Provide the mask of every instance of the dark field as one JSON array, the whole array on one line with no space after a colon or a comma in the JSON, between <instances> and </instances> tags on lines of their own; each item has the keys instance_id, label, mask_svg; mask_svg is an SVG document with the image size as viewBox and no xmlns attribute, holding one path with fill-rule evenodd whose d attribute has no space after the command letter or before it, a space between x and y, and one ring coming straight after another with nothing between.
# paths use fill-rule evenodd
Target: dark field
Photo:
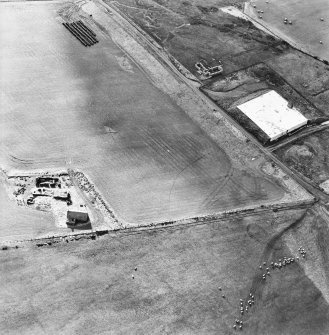
<instances>
[{"instance_id":1,"label":"dark field","mask_svg":"<svg viewBox=\"0 0 329 335\"><path fill-rule=\"evenodd\" d=\"M158 334L234 334L233 325L236 318L243 320L243 334L256 335L273 334L282 335L327 335L329 330L329 307L321 292L304 271L316 274L316 280L324 275L318 267L328 256L328 246L323 242L328 236L328 228L324 222L303 210L263 214L259 216L232 219L228 221L214 222L199 226L143 232L137 234L106 237L98 240L63 243L50 247L12 250L0 252L0 295L2 299L0 306L0 333L5 334ZM308 257L281 269L272 270L265 282L261 279L264 269L259 269L260 264L298 255L297 249L300 244L307 249ZM239 312L240 306L239 299L246 300L250 292L255 296L255 305L241 318ZM294 243L288 242L291 232L296 239ZM323 266L327 274L328 266Z\"/></svg>"},{"instance_id":2,"label":"dark field","mask_svg":"<svg viewBox=\"0 0 329 335\"><path fill-rule=\"evenodd\" d=\"M326 115L329 114L328 106L329 104L329 66L307 55L292 49L291 52L272 59L266 62L292 86Z\"/></svg>"},{"instance_id":3,"label":"dark field","mask_svg":"<svg viewBox=\"0 0 329 335\"><path fill-rule=\"evenodd\" d=\"M258 7L254 8L248 6L246 13L262 24L270 30L273 31L282 38L286 38L305 50L307 50L313 55L329 61L329 37L328 33L329 23L329 8L327 0L315 0L311 2L303 0L277 0L266 3L266 0L256 0L252 2ZM284 17L293 23L292 25L283 23ZM260 20L257 10L263 10L262 17ZM319 43L322 40L323 44ZM322 22L320 18L324 19Z\"/></svg>"},{"instance_id":4,"label":"dark field","mask_svg":"<svg viewBox=\"0 0 329 335\"><path fill-rule=\"evenodd\" d=\"M200 0L181 1L171 0L145 0L141 1L127 0L119 0L116 5L120 10L131 18L157 41L161 44L186 67L197 76L195 63L203 58L210 63L216 63L220 58L224 68L224 75L246 68L261 62L267 63L291 85L311 101L318 108L324 113L328 113L329 93L328 71L329 66L309 56L291 48L286 44L273 39L246 22L221 12L220 8L233 5L242 7L243 1L225 1L217 0L204 2ZM278 2L261 5L265 12L263 21L275 21L275 24L288 31L314 41L317 48L327 50L328 42L320 45L316 34L326 32L325 28L328 24L328 18L323 23L319 20L321 16L325 17L324 12L320 15L319 8L323 8L324 0L317 1L317 5L303 1L289 1L282 0ZM282 17L289 15L282 12L287 10L299 19L292 25L283 25ZM305 12L307 16L311 15L312 24L308 24L309 20L304 18ZM299 8L302 2L304 9L295 11L296 2ZM309 34L314 28L316 35ZM258 4L266 1L260 0Z\"/></svg>"},{"instance_id":5,"label":"dark field","mask_svg":"<svg viewBox=\"0 0 329 335\"><path fill-rule=\"evenodd\" d=\"M222 12L220 8L232 5L243 7L243 1L209 1L205 2L201 0L184 1L168 0L145 0L141 1L129 0L119 0L115 4L120 11L126 14L159 43L173 56L197 77L195 63L203 59L207 61L209 65L217 65L219 59L223 64L225 74L232 72L274 57L282 53L287 47L279 41L255 28L251 23ZM113 5L112 1L107 1Z\"/></svg>"},{"instance_id":6,"label":"dark field","mask_svg":"<svg viewBox=\"0 0 329 335\"><path fill-rule=\"evenodd\" d=\"M90 177L120 218L133 224L146 223L215 213L224 209L267 202L281 198L284 192L279 186L250 170L241 171L236 169L224 149L217 146L169 97L153 86L144 73L128 59L105 33L93 26L100 43L85 49L62 25L56 12L62 7L58 2L1 3L1 20L16 28L1 31L1 51L0 55L1 73L0 87L1 91L1 163L5 169L25 169L63 167L79 168Z\"/></svg>"},{"instance_id":7,"label":"dark field","mask_svg":"<svg viewBox=\"0 0 329 335\"><path fill-rule=\"evenodd\" d=\"M298 140L275 151L275 153L285 164L299 172L313 182L318 185L329 179L329 166L328 162L329 158L328 146L329 140L329 130L324 130Z\"/></svg>"}]
</instances>

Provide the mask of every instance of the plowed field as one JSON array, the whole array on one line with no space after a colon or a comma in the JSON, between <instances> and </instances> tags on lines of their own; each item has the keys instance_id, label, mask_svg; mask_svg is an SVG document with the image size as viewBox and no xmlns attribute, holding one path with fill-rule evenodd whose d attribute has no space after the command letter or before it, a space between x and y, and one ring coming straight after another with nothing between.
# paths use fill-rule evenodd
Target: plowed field
<instances>
[{"instance_id":1,"label":"plowed field","mask_svg":"<svg viewBox=\"0 0 329 335\"><path fill-rule=\"evenodd\" d=\"M1 68L0 90L1 130L1 164L6 168L27 169L65 166L82 169L97 186L120 218L132 223L143 223L188 217L212 213L225 209L244 206L280 198L284 193L279 186L250 171L240 171L234 168L227 153L213 142L169 97L154 86L142 70L118 48L108 36L94 25L93 29L101 43L86 48L62 26L58 13L62 5L58 2L19 3L1 3L0 19L2 23L0 60Z\"/></svg>"}]
</instances>

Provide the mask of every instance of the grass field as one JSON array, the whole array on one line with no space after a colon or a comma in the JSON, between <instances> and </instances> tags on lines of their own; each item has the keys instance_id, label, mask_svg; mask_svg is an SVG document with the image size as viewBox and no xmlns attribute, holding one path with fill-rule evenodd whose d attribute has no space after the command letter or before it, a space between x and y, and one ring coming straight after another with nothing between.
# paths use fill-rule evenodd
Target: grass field
<instances>
[{"instance_id":1,"label":"grass field","mask_svg":"<svg viewBox=\"0 0 329 335\"><path fill-rule=\"evenodd\" d=\"M254 8L250 4L247 8L246 13L269 29L275 32L284 38L286 37L288 41L291 40L305 50L309 50L311 54L329 61L329 39L328 35L329 21L329 8L327 0L316 0L311 2L303 0L279 0L266 2L265 0L256 0L251 2L258 7ZM284 17L293 22L292 25L283 23ZM258 10L265 12L261 14L262 18L260 20ZM319 43L322 40L323 44ZM323 21L320 20L323 17Z\"/></svg>"},{"instance_id":2,"label":"grass field","mask_svg":"<svg viewBox=\"0 0 329 335\"><path fill-rule=\"evenodd\" d=\"M292 50L291 52L272 59L266 62L268 64L277 72L291 85L325 114L328 115L329 93L329 65L325 65L323 62L314 60L315 59L296 50Z\"/></svg>"},{"instance_id":3,"label":"grass field","mask_svg":"<svg viewBox=\"0 0 329 335\"><path fill-rule=\"evenodd\" d=\"M196 75L195 63L202 58L211 63L220 59L224 67L224 75L237 71L261 62L269 64L296 89L304 94L319 108L326 114L329 98L328 69L327 65L270 38L265 34L246 22L221 12L220 8L233 5L243 7L243 1L208 1L192 0L188 1L160 0L156 1L150 0L139 1L129 0L119 0L116 4L119 9L128 15L149 34L160 43L186 67ZM260 22L264 24L272 24L301 38L305 44L311 38L316 48L323 50L327 53L329 43L325 42L327 37L320 35L326 33L328 22L324 0L317 1L315 6L313 2L280 0L268 4L264 1L257 1L257 10L261 7L265 12ZM283 18L287 16L287 12L299 17L292 25L284 25ZM318 40L322 39L324 43L320 45ZM325 17L325 21L320 21L321 16ZM319 8L325 8L320 13Z\"/></svg>"},{"instance_id":4,"label":"grass field","mask_svg":"<svg viewBox=\"0 0 329 335\"><path fill-rule=\"evenodd\" d=\"M324 240L328 234L328 227L309 213L305 215L303 210L282 212L209 223L199 226L143 232L136 234L105 237L95 241L83 241L59 244L55 246L40 248L34 247L0 252L0 295L2 299L0 306L0 333L9 334L120 334L234 334L233 324L236 318L243 321L243 334L254 335L274 334L281 335L327 335L329 327L329 307L317 285L306 275L306 271L316 274L316 281L324 276L318 265L327 257L328 251ZM307 257L280 270L273 270L264 282L261 278L264 268L260 271L259 266L263 261L269 263L284 257L296 257L300 243L307 251ZM250 291L255 297L255 304L241 319L239 299L247 300ZM291 232L296 241L289 242Z\"/></svg>"},{"instance_id":5,"label":"grass field","mask_svg":"<svg viewBox=\"0 0 329 335\"><path fill-rule=\"evenodd\" d=\"M289 166L293 168L312 181L317 185L329 180L328 153L327 149L329 138L329 133L327 129L322 131L308 136L296 141L279 149L275 152L279 159Z\"/></svg>"},{"instance_id":6,"label":"grass field","mask_svg":"<svg viewBox=\"0 0 329 335\"><path fill-rule=\"evenodd\" d=\"M110 38L97 27L93 26L101 43L86 49L63 27L57 14L62 4L58 2L19 3L1 3L1 19L14 28L1 31L2 51L0 55L1 69L1 163L7 169L18 169L51 168L61 166L79 168L88 175L105 197L120 218L132 223L144 223L202 215L217 212L224 209L238 207L278 199L284 194L280 187L250 170L239 170L235 168L225 150L214 143L172 100L153 85L143 71L116 46Z\"/></svg>"},{"instance_id":7,"label":"grass field","mask_svg":"<svg viewBox=\"0 0 329 335\"><path fill-rule=\"evenodd\" d=\"M223 63L224 74L230 73L273 57L283 51L285 47L278 41L254 27L251 23L222 12L220 8L231 5L242 6L243 1L209 1L205 2L201 0L183 1L168 0L163 1L147 0L140 1L128 0L120 0L115 2L116 7L126 14L159 43L173 56L197 77L198 75L194 64L202 59L207 61L209 65L217 65L219 60Z\"/></svg>"}]
</instances>

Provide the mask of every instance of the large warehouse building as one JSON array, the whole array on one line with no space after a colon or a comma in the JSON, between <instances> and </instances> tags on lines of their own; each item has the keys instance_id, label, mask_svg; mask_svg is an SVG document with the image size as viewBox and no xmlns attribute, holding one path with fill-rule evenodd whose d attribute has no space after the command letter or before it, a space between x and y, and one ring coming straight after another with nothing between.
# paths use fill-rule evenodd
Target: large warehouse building
<instances>
[{"instance_id":1,"label":"large warehouse building","mask_svg":"<svg viewBox=\"0 0 329 335\"><path fill-rule=\"evenodd\" d=\"M288 106L288 102L275 91L270 91L256 98L242 104L237 107L250 119L268 136L270 141L274 141L287 134L307 124L308 119L303 116L296 108Z\"/></svg>"}]
</instances>

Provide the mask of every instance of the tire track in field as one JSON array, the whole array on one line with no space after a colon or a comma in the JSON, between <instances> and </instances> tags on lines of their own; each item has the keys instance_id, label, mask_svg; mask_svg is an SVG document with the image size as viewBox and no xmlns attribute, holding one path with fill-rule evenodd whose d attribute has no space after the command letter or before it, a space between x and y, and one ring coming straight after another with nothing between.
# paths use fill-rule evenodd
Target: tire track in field
<instances>
[{"instance_id":1,"label":"tire track in field","mask_svg":"<svg viewBox=\"0 0 329 335\"><path fill-rule=\"evenodd\" d=\"M9 159L18 166L33 167L31 166L36 167L42 164L42 168L48 168L44 165L48 165L53 167L58 165L58 163L63 163L64 165L65 159L66 158L60 159L53 158L35 159L21 159L17 157L10 154L9 155Z\"/></svg>"},{"instance_id":2,"label":"tire track in field","mask_svg":"<svg viewBox=\"0 0 329 335\"><path fill-rule=\"evenodd\" d=\"M176 182L183 172L188 169L190 174L191 174L199 180L202 179L206 179L207 184L217 181L217 186L213 192L216 193L229 181L229 177L233 174L233 172L229 158L223 165L225 170L227 169L226 165L229 166L229 173L216 179L209 172L209 166L212 170L214 165L209 163L202 163L200 158L204 158L209 155L209 151L198 157L194 156L196 152L200 152L200 145L195 145L200 143L193 141L190 137L188 138L180 137L177 145L180 149L179 151L173 146L164 140L161 136L155 137L153 133L148 129L142 129L142 134L144 138L144 142L148 145L155 154L161 157L167 163L179 171L174 180L169 193L168 204L170 211L171 198ZM216 161L220 162L219 158L215 157L214 164L216 164ZM224 156L226 156L225 152L219 152ZM212 153L217 156L216 150ZM218 184L219 179L221 181L219 185ZM199 203L194 205L199 206Z\"/></svg>"},{"instance_id":3,"label":"tire track in field","mask_svg":"<svg viewBox=\"0 0 329 335\"><path fill-rule=\"evenodd\" d=\"M179 160L177 156L173 154L173 148L166 143L158 136L156 137L147 128L143 128L141 133L143 141L147 147L149 149L153 152L153 156L154 156L156 160L156 157L161 158L161 160L165 163L174 168L179 169L183 167L183 161Z\"/></svg>"},{"instance_id":4,"label":"tire track in field","mask_svg":"<svg viewBox=\"0 0 329 335\"><path fill-rule=\"evenodd\" d=\"M218 194L221 190L222 192L224 188L231 179L234 173L234 169L235 168L231 167L228 172L225 176L219 178L219 180L217 180L217 183L210 193L207 196L201 204L201 207L207 209L208 209L210 204L214 201L214 199Z\"/></svg>"},{"instance_id":5,"label":"tire track in field","mask_svg":"<svg viewBox=\"0 0 329 335\"><path fill-rule=\"evenodd\" d=\"M187 169L192 166L200 160L204 158L205 156L205 154L204 154L193 161L189 164L184 167L177 175L174 180L169 193L169 212L170 210L170 205L171 195L176 182L180 175L182 173Z\"/></svg>"},{"instance_id":6,"label":"tire track in field","mask_svg":"<svg viewBox=\"0 0 329 335\"><path fill-rule=\"evenodd\" d=\"M10 160L13 162L21 164L27 164L25 165L32 164L33 164L34 161L30 159L21 159L13 155L9 154Z\"/></svg>"},{"instance_id":7,"label":"tire track in field","mask_svg":"<svg viewBox=\"0 0 329 335\"><path fill-rule=\"evenodd\" d=\"M251 180L253 185L252 186L251 183L243 183L243 179L241 183L237 182L235 179L231 178L230 182L232 183L232 189L240 193L241 193L241 189L245 194L245 195L253 197L257 195L257 190L260 190L259 182L256 180L258 179L250 175L249 180L250 182ZM250 184L250 185L250 186L247 185Z\"/></svg>"},{"instance_id":8,"label":"tire track in field","mask_svg":"<svg viewBox=\"0 0 329 335\"><path fill-rule=\"evenodd\" d=\"M195 159L197 158L197 153L200 153L201 156L203 151L204 152L202 144L198 145L200 143L193 141L189 138L178 136L178 141L175 143L178 145L170 145L162 136L155 137L148 129L144 129L144 140L146 144L151 143L155 144L155 146L150 144L151 150L164 159L166 163L180 171L183 168ZM193 166L193 169L190 169L190 173L198 179L202 176L206 176L208 179L213 180L214 178L208 172L208 164L204 164L204 167L201 161L201 163ZM221 164L224 165L224 169L226 169L225 165L231 163ZM220 153L224 155L226 153ZM216 153L214 151L214 156ZM170 164L173 162L175 164ZM213 165L210 166L213 168ZM216 158L216 160L220 160Z\"/></svg>"},{"instance_id":9,"label":"tire track in field","mask_svg":"<svg viewBox=\"0 0 329 335\"><path fill-rule=\"evenodd\" d=\"M230 191L240 195L240 197L245 197L245 199L240 199L239 202L243 203L247 202L251 200L262 200L263 197L267 198L267 194L265 190L263 193L265 194L262 194L261 186L261 182L268 183L272 184L266 179L260 181L258 177L254 176L245 176L249 179L243 182L243 176L234 176L237 171L235 170L230 172L230 173L227 177L224 182L219 184L206 198L203 203L204 208L207 208L219 199L216 198L226 185L230 190ZM242 181L238 183L237 179ZM245 194L241 194L242 192Z\"/></svg>"},{"instance_id":10,"label":"tire track in field","mask_svg":"<svg viewBox=\"0 0 329 335\"><path fill-rule=\"evenodd\" d=\"M149 130L145 129L144 141L151 149L155 154L157 156L162 158L166 164L172 167L176 170L180 170L184 168L193 158L195 159L195 154L193 155L194 157L188 157L187 154L184 154L183 150L177 150L177 147L171 145L167 142L160 136L155 137ZM179 143L176 145L179 146ZM185 152L188 153L189 151ZM192 153L192 148L191 151Z\"/></svg>"},{"instance_id":11,"label":"tire track in field","mask_svg":"<svg viewBox=\"0 0 329 335\"><path fill-rule=\"evenodd\" d=\"M136 150L131 150L140 157L135 158L139 161L146 155L158 166L160 161L164 170L166 170L172 174L173 172L170 168L177 170L174 177L169 193L167 210L170 211L171 199L178 178L188 169L188 177L184 177L191 181L196 182L204 187L215 181L214 174L218 174L223 168L216 169L216 163L223 166L225 170L231 165L229 159L221 161L219 156L224 156L226 159L226 154L218 148L219 154L212 145L210 148L211 152L203 145L202 141L196 141L190 136L184 136L174 133L172 138L177 138L177 142L168 137L171 134L164 134L161 132L156 132L156 128L147 127L139 127L136 133ZM199 207L200 201L199 197L196 202L186 187L179 188L180 197L186 206L180 206L179 213L182 213L185 207L187 211ZM143 212L154 213L154 217L158 216L158 212L164 210L163 205L149 204L147 201L143 206ZM202 159L209 156L209 160L202 161ZM138 202L142 203L146 199L142 198ZM173 212L179 208L172 208ZM141 178L140 182L144 183ZM226 177L220 177L221 179Z\"/></svg>"},{"instance_id":12,"label":"tire track in field","mask_svg":"<svg viewBox=\"0 0 329 335\"><path fill-rule=\"evenodd\" d=\"M236 191L238 191L243 190L247 196L251 196L253 198L250 200L262 200L263 198L276 199L277 199L277 195L273 193L279 190L282 194L282 190L276 185L267 179L260 176L259 177L250 175L248 177L249 181L253 181L253 184L249 183L239 183L234 179L230 180L232 181L232 185ZM262 192L261 188L262 182L266 187L266 184L270 186L272 188L270 192L265 190L263 192L264 194L261 198ZM247 185L249 184L250 186Z\"/></svg>"},{"instance_id":13,"label":"tire track in field","mask_svg":"<svg viewBox=\"0 0 329 335\"><path fill-rule=\"evenodd\" d=\"M269 259L274 247L278 240L280 240L286 232L295 227L302 222L308 213L308 211L305 211L301 216L300 218L299 218L287 227L286 227L281 231L275 234L271 237L267 243L265 248L262 253L260 257L260 262L264 262L268 263ZM261 298L264 288L265 287L261 284L262 282L262 275L256 269L255 273L256 272L253 278L251 283L250 292L254 292L258 297L257 301Z\"/></svg>"}]
</instances>

